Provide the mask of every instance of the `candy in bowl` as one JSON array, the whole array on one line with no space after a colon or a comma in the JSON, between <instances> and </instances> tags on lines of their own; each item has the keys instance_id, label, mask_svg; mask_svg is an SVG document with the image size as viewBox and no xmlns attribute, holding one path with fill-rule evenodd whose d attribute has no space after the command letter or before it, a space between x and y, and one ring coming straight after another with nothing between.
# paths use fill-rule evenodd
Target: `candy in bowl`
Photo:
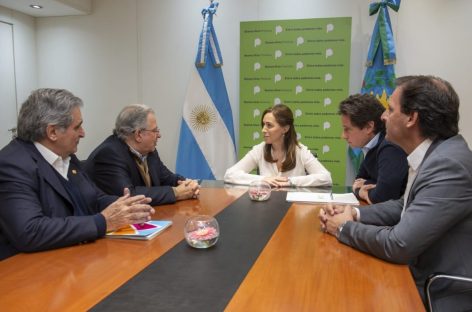
<instances>
[{"instance_id":1,"label":"candy in bowl","mask_svg":"<svg viewBox=\"0 0 472 312\"><path fill-rule=\"evenodd\" d=\"M185 238L188 244L193 247L201 249L208 248L216 244L218 240L219 236L219 227L218 223L216 219L210 216L206 215L198 215L189 218L186 223L184 229Z\"/></svg>"},{"instance_id":2,"label":"candy in bowl","mask_svg":"<svg viewBox=\"0 0 472 312\"><path fill-rule=\"evenodd\" d=\"M269 183L261 180L261 181L252 181L249 187L248 193L251 200L259 201L263 201L268 200L271 194L271 187Z\"/></svg>"}]
</instances>

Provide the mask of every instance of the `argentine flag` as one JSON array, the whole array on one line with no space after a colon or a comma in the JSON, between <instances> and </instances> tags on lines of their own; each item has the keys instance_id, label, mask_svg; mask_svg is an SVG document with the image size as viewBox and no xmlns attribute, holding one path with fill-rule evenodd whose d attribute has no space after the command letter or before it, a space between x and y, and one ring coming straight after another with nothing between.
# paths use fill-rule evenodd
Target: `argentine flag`
<instances>
[{"instance_id":1,"label":"argentine flag","mask_svg":"<svg viewBox=\"0 0 472 312\"><path fill-rule=\"evenodd\" d=\"M176 166L176 172L192 179L222 179L226 170L236 162L235 140L232 113L222 71L222 58L215 32L213 26L213 17L218 6L218 2L214 2L207 8L202 10L203 20L203 28L200 36L198 50L195 65L192 69L190 80L184 104Z\"/></svg>"}]
</instances>

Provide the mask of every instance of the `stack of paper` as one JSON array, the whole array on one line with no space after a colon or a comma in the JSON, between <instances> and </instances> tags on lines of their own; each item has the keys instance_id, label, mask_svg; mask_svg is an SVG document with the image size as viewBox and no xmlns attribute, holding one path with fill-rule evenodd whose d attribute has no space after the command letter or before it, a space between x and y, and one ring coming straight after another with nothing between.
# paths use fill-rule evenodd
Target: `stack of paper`
<instances>
[{"instance_id":1,"label":"stack of paper","mask_svg":"<svg viewBox=\"0 0 472 312\"><path fill-rule=\"evenodd\" d=\"M353 193L344 193L340 194L330 193L321 193L299 192L288 192L286 201L291 202L296 202L319 203L331 203L342 204L359 205L359 202Z\"/></svg>"}]
</instances>

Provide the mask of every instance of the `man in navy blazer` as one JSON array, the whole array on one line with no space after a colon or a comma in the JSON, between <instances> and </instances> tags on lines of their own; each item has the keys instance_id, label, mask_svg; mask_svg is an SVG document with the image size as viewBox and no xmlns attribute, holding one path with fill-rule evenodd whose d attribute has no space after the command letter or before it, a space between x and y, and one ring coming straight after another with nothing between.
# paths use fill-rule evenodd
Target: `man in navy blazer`
<instances>
[{"instance_id":1,"label":"man in navy blazer","mask_svg":"<svg viewBox=\"0 0 472 312\"><path fill-rule=\"evenodd\" d=\"M385 109L375 96L367 94L356 94L350 96L341 102L339 106L339 111L343 128L342 136L352 148L361 148L365 158L361 164L357 175L352 187L354 192L358 198L365 200L368 204L381 202L393 199L397 199L402 196L406 186L408 170L408 165L405 152L401 148L385 139L385 123L380 119Z\"/></svg>"},{"instance_id":2,"label":"man in navy blazer","mask_svg":"<svg viewBox=\"0 0 472 312\"><path fill-rule=\"evenodd\" d=\"M119 198L107 195L97 188L81 169L79 161L75 155L79 141L84 135L81 112L82 101L66 90L54 89L38 89L31 94L22 106L18 118L18 136L0 151L0 260L21 252L32 252L62 247L92 241L105 235L106 231L116 230L128 224L146 222L154 211L148 204L151 200L142 196L130 197L129 192Z\"/></svg>"},{"instance_id":3,"label":"man in navy blazer","mask_svg":"<svg viewBox=\"0 0 472 312\"><path fill-rule=\"evenodd\" d=\"M397 79L397 86L389 101L389 107L382 117L386 122L387 138L401 147L408 154L409 172L405 195L400 199L354 209L349 206L321 209L320 214L321 228L337 237L339 241L369 254L394 263L408 264L420 293L424 297L423 288L427 279L431 274L438 273L472 277L472 248L470 248L472 235L472 153L462 136L458 134L459 106L459 97L448 82L437 77L427 76L410 76ZM469 311L472 307L472 287L459 293L453 292L450 284L442 283L435 294L442 299L436 302L450 311Z\"/></svg>"},{"instance_id":4,"label":"man in navy blazer","mask_svg":"<svg viewBox=\"0 0 472 312\"><path fill-rule=\"evenodd\" d=\"M154 111L145 105L135 104L124 107L117 117L113 133L93 151L87 160L86 165L87 173L102 190L108 194L119 195L124 188L128 188L132 194L143 194L152 199L151 205L173 204L176 200L195 198L199 195L199 186L197 182L183 177L170 171L162 162L156 149L157 140L161 137Z\"/></svg>"}]
</instances>

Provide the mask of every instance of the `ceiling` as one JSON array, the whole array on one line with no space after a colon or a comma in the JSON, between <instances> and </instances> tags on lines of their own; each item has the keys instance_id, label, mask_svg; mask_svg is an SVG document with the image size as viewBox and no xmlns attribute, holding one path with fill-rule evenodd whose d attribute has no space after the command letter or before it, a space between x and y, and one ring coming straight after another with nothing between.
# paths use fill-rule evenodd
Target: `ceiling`
<instances>
[{"instance_id":1,"label":"ceiling","mask_svg":"<svg viewBox=\"0 0 472 312\"><path fill-rule=\"evenodd\" d=\"M92 9L92 0L0 0L0 6L15 10L31 16L38 17L60 16L75 15L83 15L90 14ZM31 4L41 5L43 9L35 9L30 7Z\"/></svg>"}]
</instances>

